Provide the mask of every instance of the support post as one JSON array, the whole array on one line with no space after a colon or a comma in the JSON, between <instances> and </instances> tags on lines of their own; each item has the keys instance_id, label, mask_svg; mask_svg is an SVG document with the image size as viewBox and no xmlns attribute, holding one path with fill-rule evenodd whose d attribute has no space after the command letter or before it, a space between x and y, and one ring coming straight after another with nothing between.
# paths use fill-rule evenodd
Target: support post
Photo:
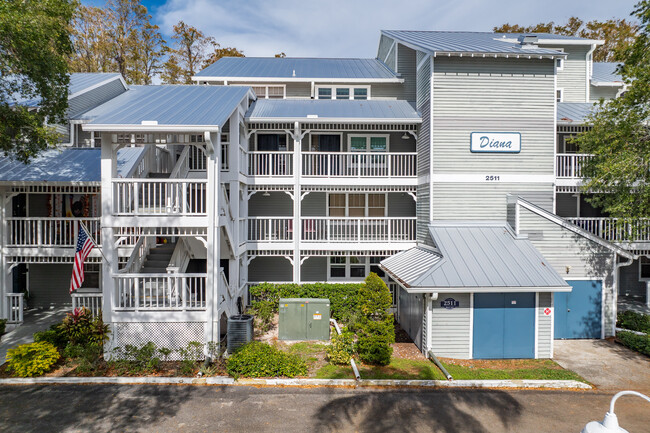
<instances>
[{"instance_id":1,"label":"support post","mask_svg":"<svg viewBox=\"0 0 650 433\"><path fill-rule=\"evenodd\" d=\"M219 132L205 132L207 155L207 218L208 222L207 233L208 242L207 249L206 313L205 342L219 341L219 324L217 319L219 315L219 305L222 294L219 289L219 273L220 233L218 205L219 189L220 159L221 145ZM204 350L207 356L207 345ZM227 289L223 296L227 296Z\"/></svg>"},{"instance_id":2,"label":"support post","mask_svg":"<svg viewBox=\"0 0 650 433\"><path fill-rule=\"evenodd\" d=\"M102 264L101 272L102 278L102 293L104 304L102 312L102 316L104 323L110 324L112 328L111 339L104 352L109 352L112 348L115 335L115 330L113 324L114 293L115 283L113 279L113 274L117 272L117 260L116 247L114 241L113 212L113 192L112 179L117 177L116 151L111 141L111 134L107 133L103 133L101 143L101 241L103 254L105 258Z\"/></svg>"},{"instance_id":3,"label":"support post","mask_svg":"<svg viewBox=\"0 0 650 433\"><path fill-rule=\"evenodd\" d=\"M293 215L293 235L294 239L293 266L293 279L294 283L300 283L301 277L301 259L300 261L301 241L303 228L301 225L301 207L302 193L300 185L300 179L302 172L302 166L301 149L302 137L299 122L295 122L293 137L294 142L293 161L294 165L293 169L294 189L293 198L294 202Z\"/></svg>"}]
</instances>

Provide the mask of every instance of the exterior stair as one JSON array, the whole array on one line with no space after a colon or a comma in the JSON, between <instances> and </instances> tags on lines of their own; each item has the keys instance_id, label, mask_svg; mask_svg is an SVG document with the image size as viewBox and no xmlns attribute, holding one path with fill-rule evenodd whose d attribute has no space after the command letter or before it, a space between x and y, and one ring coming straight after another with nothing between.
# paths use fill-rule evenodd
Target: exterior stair
<instances>
[{"instance_id":1,"label":"exterior stair","mask_svg":"<svg viewBox=\"0 0 650 433\"><path fill-rule=\"evenodd\" d=\"M149 253L146 258L140 272L143 273L166 273L176 245L175 243L166 243L150 249Z\"/></svg>"}]
</instances>

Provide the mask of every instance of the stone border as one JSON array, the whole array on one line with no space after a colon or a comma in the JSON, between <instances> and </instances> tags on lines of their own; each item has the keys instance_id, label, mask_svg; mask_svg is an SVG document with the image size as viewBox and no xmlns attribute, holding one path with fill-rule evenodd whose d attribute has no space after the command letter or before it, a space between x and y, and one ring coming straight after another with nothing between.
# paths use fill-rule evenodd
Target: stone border
<instances>
[{"instance_id":1,"label":"stone border","mask_svg":"<svg viewBox=\"0 0 650 433\"><path fill-rule=\"evenodd\" d=\"M455 380L451 381L435 380L382 380L362 379L358 381L351 379L245 379L235 380L229 377L220 376L200 378L180 377L51 377L29 378L14 378L0 379L0 385L38 385L71 384L85 385L100 384L116 384L129 385L140 384L163 385L227 385L250 386L287 387L345 387L349 388L364 387L421 388L475 388L538 389L593 389L591 385L582 382L571 380Z\"/></svg>"}]
</instances>

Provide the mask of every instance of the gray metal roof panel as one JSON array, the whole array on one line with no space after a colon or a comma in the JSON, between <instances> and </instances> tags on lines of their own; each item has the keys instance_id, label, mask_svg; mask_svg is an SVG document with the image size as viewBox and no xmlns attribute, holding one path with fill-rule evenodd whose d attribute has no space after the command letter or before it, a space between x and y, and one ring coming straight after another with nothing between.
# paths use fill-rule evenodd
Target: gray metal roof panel
<instances>
[{"instance_id":1,"label":"gray metal roof panel","mask_svg":"<svg viewBox=\"0 0 650 433\"><path fill-rule=\"evenodd\" d=\"M100 162L101 158L101 148L65 148L46 150L37 156L28 164L24 164L9 156L0 157L0 182L101 182ZM142 147L120 149L117 154L117 167L118 175L124 177L132 170L144 150Z\"/></svg>"},{"instance_id":2,"label":"gray metal roof panel","mask_svg":"<svg viewBox=\"0 0 650 433\"><path fill-rule=\"evenodd\" d=\"M542 290L563 290L569 287L562 277L551 267L528 239L517 238L506 224L486 223L469 223L465 224L438 222L429 226L430 234L440 253L436 260L424 261L422 251L404 252L380 262L387 270L410 288L443 290L446 288L489 291L494 290L538 289Z\"/></svg>"},{"instance_id":3,"label":"gray metal roof panel","mask_svg":"<svg viewBox=\"0 0 650 433\"><path fill-rule=\"evenodd\" d=\"M557 122L563 124L583 124L586 118L596 106L592 103L577 103L559 102L557 105Z\"/></svg>"},{"instance_id":4,"label":"gray metal roof panel","mask_svg":"<svg viewBox=\"0 0 650 433\"><path fill-rule=\"evenodd\" d=\"M596 82L614 83L614 82L618 83L623 84L623 80L621 75L616 72L619 63L613 62L594 62L593 67L591 81Z\"/></svg>"},{"instance_id":5,"label":"gray metal roof panel","mask_svg":"<svg viewBox=\"0 0 650 433\"><path fill-rule=\"evenodd\" d=\"M417 123L422 121L416 110L406 101L402 100L317 100L299 99L289 100L259 99L249 107L245 117L251 121L262 121L266 119L308 119L312 120L323 119L365 119L388 120L405 120Z\"/></svg>"},{"instance_id":6,"label":"gray metal roof panel","mask_svg":"<svg viewBox=\"0 0 650 433\"><path fill-rule=\"evenodd\" d=\"M143 121L155 121L160 125L182 125L193 126L206 125L223 126L237 106L248 94L250 87L238 86L163 85L153 85L151 86L131 86L127 91L105 103L83 114L80 119L90 120L89 125L141 125Z\"/></svg>"},{"instance_id":7,"label":"gray metal roof panel","mask_svg":"<svg viewBox=\"0 0 650 433\"><path fill-rule=\"evenodd\" d=\"M519 34L503 34L488 32L465 32L443 31L422 31L382 30L382 34L407 44L412 45L426 52L435 53L439 52L460 53L473 53L514 54L529 55L563 55L563 53L552 49L527 47L511 40L520 36ZM560 35L536 34L541 39L565 39L580 40L580 38L562 37Z\"/></svg>"},{"instance_id":8,"label":"gray metal roof panel","mask_svg":"<svg viewBox=\"0 0 650 433\"><path fill-rule=\"evenodd\" d=\"M196 74L196 77L258 78L262 77L296 79L395 79L396 75L382 62L376 59L346 58L277 58L271 57L267 58L253 57L224 57Z\"/></svg>"}]
</instances>

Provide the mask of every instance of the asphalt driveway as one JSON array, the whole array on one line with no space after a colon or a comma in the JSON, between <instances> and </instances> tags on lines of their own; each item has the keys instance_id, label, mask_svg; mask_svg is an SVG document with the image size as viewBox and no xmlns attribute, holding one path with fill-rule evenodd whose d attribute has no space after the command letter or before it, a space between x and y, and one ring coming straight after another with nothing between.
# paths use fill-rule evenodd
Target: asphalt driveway
<instances>
[{"instance_id":1,"label":"asphalt driveway","mask_svg":"<svg viewBox=\"0 0 650 433\"><path fill-rule=\"evenodd\" d=\"M554 340L554 360L563 367L571 370L577 373L600 389L609 391L632 390L638 391L650 395L650 358L633 351L615 342L606 340Z\"/></svg>"}]
</instances>

